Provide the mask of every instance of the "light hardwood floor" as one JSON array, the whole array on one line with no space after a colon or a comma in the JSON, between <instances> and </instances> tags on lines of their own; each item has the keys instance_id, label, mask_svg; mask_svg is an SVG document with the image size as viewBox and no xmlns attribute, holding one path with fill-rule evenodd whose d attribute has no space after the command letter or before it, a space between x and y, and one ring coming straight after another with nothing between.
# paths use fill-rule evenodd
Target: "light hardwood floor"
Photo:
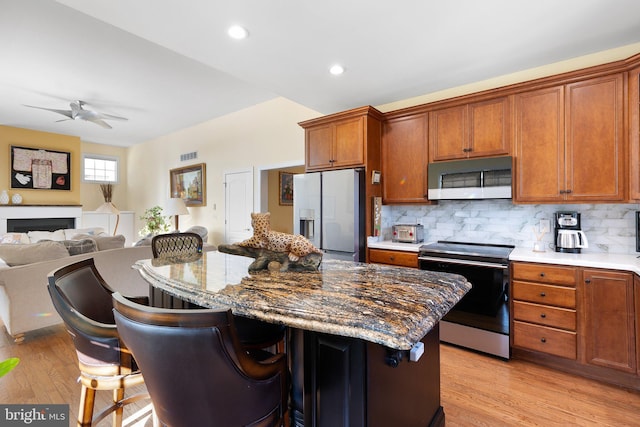
<instances>
[{"instance_id":1,"label":"light hardwood floor","mask_svg":"<svg viewBox=\"0 0 640 427\"><path fill-rule=\"evenodd\" d=\"M448 427L484 426L488 427L515 426L640 426L640 392L627 390L559 372L519 360L504 361L451 346L441 345L441 394ZM76 420L80 386L74 381L78 375L76 358L72 343L62 325L48 328L29 334L23 344L15 345L2 328L0 340L0 360L10 357L18 357L22 360L16 369L0 379L0 402L25 404L38 403L70 403L70 420ZM149 409L144 402L127 409L125 413L129 426L150 426ZM103 392L97 405L104 405L111 396ZM100 425L106 426L110 424L107 420Z\"/></svg>"}]
</instances>

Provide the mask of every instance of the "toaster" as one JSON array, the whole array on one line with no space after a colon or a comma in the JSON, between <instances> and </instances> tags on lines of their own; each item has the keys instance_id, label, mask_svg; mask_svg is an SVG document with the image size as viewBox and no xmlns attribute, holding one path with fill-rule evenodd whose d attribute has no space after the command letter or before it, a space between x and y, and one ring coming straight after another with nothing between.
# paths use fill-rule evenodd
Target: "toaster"
<instances>
[{"instance_id":1,"label":"toaster","mask_svg":"<svg viewBox=\"0 0 640 427\"><path fill-rule=\"evenodd\" d=\"M423 225L417 224L397 224L393 225L392 232L393 230L392 242L413 243L419 243L424 241L424 230Z\"/></svg>"}]
</instances>

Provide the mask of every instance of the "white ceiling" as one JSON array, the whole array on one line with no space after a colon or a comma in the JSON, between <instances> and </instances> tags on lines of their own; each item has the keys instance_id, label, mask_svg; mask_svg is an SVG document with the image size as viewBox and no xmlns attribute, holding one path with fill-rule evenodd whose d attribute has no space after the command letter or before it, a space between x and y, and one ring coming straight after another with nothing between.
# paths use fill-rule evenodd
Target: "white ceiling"
<instances>
[{"instance_id":1,"label":"white ceiling","mask_svg":"<svg viewBox=\"0 0 640 427\"><path fill-rule=\"evenodd\" d=\"M380 105L616 47L640 42L640 1L634 0L446 0L346 0L25 0L0 0L0 124L79 136L86 141L127 147L280 96L325 114L365 105ZM29 108L24 104L67 110L71 100L82 100L98 111L130 118L127 122L111 121L113 129L104 129L87 121L55 121L64 118L56 113ZM249 30L249 38L243 41L231 40L225 33L230 24L241 24ZM328 68L338 61L347 68L343 76L330 76Z\"/></svg>"}]
</instances>

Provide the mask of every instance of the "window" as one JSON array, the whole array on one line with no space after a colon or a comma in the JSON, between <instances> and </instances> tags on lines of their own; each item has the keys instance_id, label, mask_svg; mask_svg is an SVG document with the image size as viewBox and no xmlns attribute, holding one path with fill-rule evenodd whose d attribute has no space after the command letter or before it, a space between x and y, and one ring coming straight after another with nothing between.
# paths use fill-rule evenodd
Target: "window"
<instances>
[{"instance_id":1,"label":"window","mask_svg":"<svg viewBox=\"0 0 640 427\"><path fill-rule=\"evenodd\" d=\"M83 154L83 181L88 182L105 182L118 183L118 158L116 157L87 154Z\"/></svg>"}]
</instances>

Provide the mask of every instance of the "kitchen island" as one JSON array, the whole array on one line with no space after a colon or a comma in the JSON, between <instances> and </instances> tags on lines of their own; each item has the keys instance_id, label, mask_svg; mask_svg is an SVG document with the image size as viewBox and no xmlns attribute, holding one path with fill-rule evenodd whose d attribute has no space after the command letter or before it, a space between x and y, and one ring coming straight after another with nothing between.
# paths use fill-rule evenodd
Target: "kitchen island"
<instances>
[{"instance_id":1,"label":"kitchen island","mask_svg":"<svg viewBox=\"0 0 640 427\"><path fill-rule=\"evenodd\" d=\"M317 272L291 272L263 271L249 274L247 269L253 259L212 251L185 259L171 258L139 261L135 266L152 287L152 293L161 290L164 294L201 307L231 308L234 314L290 327L288 349L292 374L292 426L378 426L398 425L409 426L444 425L444 414L440 405L439 384L439 352L438 321L470 290L470 284L461 276L397 267L329 260L323 262ZM421 345L425 353L420 357Z\"/></svg>"}]
</instances>

